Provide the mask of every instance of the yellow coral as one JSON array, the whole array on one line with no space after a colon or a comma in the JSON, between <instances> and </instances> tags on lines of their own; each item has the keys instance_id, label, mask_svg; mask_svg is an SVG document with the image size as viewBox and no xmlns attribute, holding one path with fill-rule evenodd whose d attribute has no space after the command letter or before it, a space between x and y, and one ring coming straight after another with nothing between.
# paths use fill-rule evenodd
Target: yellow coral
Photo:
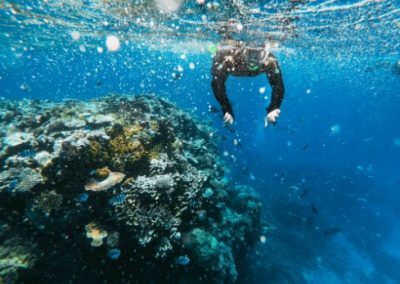
<instances>
[{"instance_id":1,"label":"yellow coral","mask_svg":"<svg viewBox=\"0 0 400 284\"><path fill-rule=\"evenodd\" d=\"M160 155L160 153L162 149L161 147L157 145L158 146L153 147L152 149L148 151L147 155L150 160L153 159L159 159Z\"/></svg>"},{"instance_id":2,"label":"yellow coral","mask_svg":"<svg viewBox=\"0 0 400 284\"><path fill-rule=\"evenodd\" d=\"M156 133L159 129L159 125L157 121L152 120L151 122L150 120L150 126L151 130L156 131Z\"/></svg>"},{"instance_id":3,"label":"yellow coral","mask_svg":"<svg viewBox=\"0 0 400 284\"><path fill-rule=\"evenodd\" d=\"M98 142L93 140L91 141L90 142L90 147L89 149L91 157L98 162L107 162L110 160L110 156L108 151L104 148L107 148Z\"/></svg>"},{"instance_id":4,"label":"yellow coral","mask_svg":"<svg viewBox=\"0 0 400 284\"><path fill-rule=\"evenodd\" d=\"M91 141L90 146L90 153L94 156L99 156L101 152L101 148L102 148L100 144L96 141Z\"/></svg>"},{"instance_id":5,"label":"yellow coral","mask_svg":"<svg viewBox=\"0 0 400 284\"><path fill-rule=\"evenodd\" d=\"M117 156L127 156L128 159L133 162L138 160L142 158L145 154L145 150L141 142L137 139L131 139L131 135L125 135L128 134L127 131L122 131L124 132L120 134L110 141L111 151Z\"/></svg>"},{"instance_id":6,"label":"yellow coral","mask_svg":"<svg viewBox=\"0 0 400 284\"><path fill-rule=\"evenodd\" d=\"M92 239L91 242L91 246L96 247L98 247L102 245L103 243L103 239L107 237L108 235L107 231L104 230L95 223L93 222L92 222L85 226L87 239L88 238Z\"/></svg>"},{"instance_id":7,"label":"yellow coral","mask_svg":"<svg viewBox=\"0 0 400 284\"><path fill-rule=\"evenodd\" d=\"M112 137L109 141L102 144L95 141L91 141L90 150L93 160L101 163L110 165L123 171L127 165L135 163L143 158L153 157L154 158L158 158L160 150L151 150L150 152L146 151L145 147L139 139L138 136L144 131L144 127L138 123L137 123L111 131L108 135ZM158 127L156 121L153 122L153 127Z\"/></svg>"},{"instance_id":8,"label":"yellow coral","mask_svg":"<svg viewBox=\"0 0 400 284\"><path fill-rule=\"evenodd\" d=\"M133 136L139 134L142 130L143 132L143 128L142 126L138 124L135 124L126 129L127 134L129 134L129 136Z\"/></svg>"},{"instance_id":9,"label":"yellow coral","mask_svg":"<svg viewBox=\"0 0 400 284\"><path fill-rule=\"evenodd\" d=\"M104 168L100 168L96 170L96 177L101 178L107 178L111 172L108 167L102 167Z\"/></svg>"}]
</instances>

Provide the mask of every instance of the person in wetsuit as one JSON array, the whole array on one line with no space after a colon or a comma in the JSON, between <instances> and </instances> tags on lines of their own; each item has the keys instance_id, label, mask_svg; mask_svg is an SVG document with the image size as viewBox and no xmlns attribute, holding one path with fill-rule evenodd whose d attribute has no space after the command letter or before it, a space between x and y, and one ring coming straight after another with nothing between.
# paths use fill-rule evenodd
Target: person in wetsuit
<instances>
[{"instance_id":1,"label":"person in wetsuit","mask_svg":"<svg viewBox=\"0 0 400 284\"><path fill-rule=\"evenodd\" d=\"M272 89L271 101L270 105L266 108L267 114L265 121L265 127L267 127L269 122L275 123L280 114L280 108L284 95L284 86L281 71L276 58L269 51L268 46L260 47L251 47L240 41L232 40L226 40L224 44L218 47L213 58L212 73L212 88L215 96L222 108L224 116L223 118L225 123L233 124L234 116L231 104L227 96L225 84L229 75L244 77L245 76L256 76L260 74L266 74Z\"/></svg>"}]
</instances>

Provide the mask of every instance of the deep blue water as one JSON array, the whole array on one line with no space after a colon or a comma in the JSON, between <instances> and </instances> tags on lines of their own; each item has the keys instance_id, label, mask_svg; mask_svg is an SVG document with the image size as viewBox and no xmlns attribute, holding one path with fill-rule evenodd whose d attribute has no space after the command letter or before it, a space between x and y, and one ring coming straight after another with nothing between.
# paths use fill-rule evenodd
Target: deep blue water
<instances>
[{"instance_id":1,"label":"deep blue water","mask_svg":"<svg viewBox=\"0 0 400 284\"><path fill-rule=\"evenodd\" d=\"M222 139L219 144L221 155L231 162L233 179L254 186L263 199L265 219L277 229L268 237L277 248L272 255L308 279L308 283L400 283L400 224L398 219L400 207L400 71L394 67L400 59L399 48L399 2L382 1L391 5L393 16L388 21L392 23L392 33L384 29L368 33L376 40L355 42L347 49L332 31L329 44L318 36L315 41L299 38L280 45L295 50L287 53L283 48L275 51L283 73L286 90L281 116L276 126L263 127L263 121L270 96L270 88L264 75L253 78L229 78L227 88L236 116L236 123L231 127L223 126L221 114L209 112L209 106L219 107L212 94L210 69L212 59L205 42L198 44L206 48L204 52L185 47L185 39L178 43L182 48L153 49L133 42L129 45L122 43L121 51L97 53L96 45L104 45L104 37L90 38L86 52L80 52L79 47L85 40L73 41L67 31L56 42L48 39L39 46L37 41L20 31L24 35L22 44L18 43L19 30L8 30L6 23L11 22L9 13L1 11L0 41L2 39L0 58L0 96L9 99L88 99L114 93L153 93L171 100L201 120L210 121ZM259 254L254 256L256 262L268 262L270 248L261 245L257 247ZM176 71L177 66L183 66L182 79L174 80L171 74ZM340 232L324 237L324 231L339 227ZM267 277L259 270L259 283L265 283ZM315 53L308 47L309 43L317 46ZM304 223L311 215L313 224ZM188 67L190 63L196 64L193 70ZM12 33L11 40L5 33ZM267 91L259 93L264 86Z\"/></svg>"}]
</instances>

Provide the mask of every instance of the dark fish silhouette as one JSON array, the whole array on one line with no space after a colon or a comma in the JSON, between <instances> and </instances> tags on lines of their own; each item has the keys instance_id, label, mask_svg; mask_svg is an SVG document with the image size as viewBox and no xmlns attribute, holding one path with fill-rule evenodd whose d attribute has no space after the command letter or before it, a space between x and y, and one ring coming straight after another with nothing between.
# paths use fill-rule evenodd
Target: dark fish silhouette
<instances>
[{"instance_id":1,"label":"dark fish silhouette","mask_svg":"<svg viewBox=\"0 0 400 284\"><path fill-rule=\"evenodd\" d=\"M309 147L308 143L307 145L306 143L303 147L303 150L307 150Z\"/></svg>"},{"instance_id":2,"label":"dark fish silhouette","mask_svg":"<svg viewBox=\"0 0 400 284\"><path fill-rule=\"evenodd\" d=\"M313 214L317 215L319 212L319 211L313 202L311 205L311 207Z\"/></svg>"},{"instance_id":3,"label":"dark fish silhouette","mask_svg":"<svg viewBox=\"0 0 400 284\"><path fill-rule=\"evenodd\" d=\"M332 227L328 229L325 229L323 232L323 234L325 237L335 235L343 231L342 230L340 227L335 227L337 226L333 227Z\"/></svg>"},{"instance_id":4,"label":"dark fish silhouette","mask_svg":"<svg viewBox=\"0 0 400 284\"><path fill-rule=\"evenodd\" d=\"M308 226L312 226L314 224L314 220L312 216L310 216L306 218L305 222Z\"/></svg>"},{"instance_id":5,"label":"dark fish silhouette","mask_svg":"<svg viewBox=\"0 0 400 284\"><path fill-rule=\"evenodd\" d=\"M174 72L172 75L173 79L176 81L180 79L181 79L182 75L182 73L180 72Z\"/></svg>"},{"instance_id":6,"label":"dark fish silhouette","mask_svg":"<svg viewBox=\"0 0 400 284\"><path fill-rule=\"evenodd\" d=\"M300 195L299 194L300 198L303 198L307 196L309 192L309 189L307 188L306 187Z\"/></svg>"},{"instance_id":7,"label":"dark fish silhouette","mask_svg":"<svg viewBox=\"0 0 400 284\"><path fill-rule=\"evenodd\" d=\"M398 75L400 75L400 60L396 62L393 66L393 72Z\"/></svg>"},{"instance_id":8,"label":"dark fish silhouette","mask_svg":"<svg viewBox=\"0 0 400 284\"><path fill-rule=\"evenodd\" d=\"M20 89L25 92L30 92L31 90L30 86L26 83L24 83L20 85Z\"/></svg>"},{"instance_id":9,"label":"dark fish silhouette","mask_svg":"<svg viewBox=\"0 0 400 284\"><path fill-rule=\"evenodd\" d=\"M214 106L209 106L209 111L212 113L219 113L220 111L220 109Z\"/></svg>"}]
</instances>

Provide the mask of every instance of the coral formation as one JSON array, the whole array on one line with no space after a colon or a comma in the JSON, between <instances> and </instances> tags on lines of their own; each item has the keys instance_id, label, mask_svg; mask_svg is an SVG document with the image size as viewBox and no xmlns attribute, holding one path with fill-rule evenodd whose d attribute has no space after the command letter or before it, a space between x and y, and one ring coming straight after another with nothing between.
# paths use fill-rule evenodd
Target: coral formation
<instances>
[{"instance_id":1,"label":"coral formation","mask_svg":"<svg viewBox=\"0 0 400 284\"><path fill-rule=\"evenodd\" d=\"M260 238L260 200L251 187L232 184L228 176L229 171L224 162L217 154L213 131L208 125L197 122L187 114L165 100L152 96L129 97L125 96L111 96L87 102L67 101L57 104L50 102L26 101L18 102L0 101L0 111L8 119L0 122L0 161L2 169L0 176L0 221L10 224L10 231L26 231L35 238L35 248L40 252L37 260L24 267L26 278L37 282L68 283L72 278L74 282L109 282L116 279L121 283L174 283L191 279L199 283L232 283L238 278L241 259L249 248ZM62 266L68 266L68 275L58 272ZM10 208L14 215L6 214Z\"/></svg>"},{"instance_id":2,"label":"coral formation","mask_svg":"<svg viewBox=\"0 0 400 284\"><path fill-rule=\"evenodd\" d=\"M107 177L103 180L99 181L94 179L90 179L88 183L85 186L85 190L90 191L104 191L118 184L122 181L125 176L125 174L117 172L109 172ZM104 173L100 172L99 175L104 175Z\"/></svg>"},{"instance_id":3,"label":"coral formation","mask_svg":"<svg viewBox=\"0 0 400 284\"><path fill-rule=\"evenodd\" d=\"M105 239L108 235L108 233L98 225L97 224L92 222L93 223L90 223L85 226L86 232L86 237L90 239L91 239L91 246L96 247L98 247L102 245L103 243L103 239Z\"/></svg>"},{"instance_id":4,"label":"coral formation","mask_svg":"<svg viewBox=\"0 0 400 284\"><path fill-rule=\"evenodd\" d=\"M0 228L0 238L1 242L0 249L0 283L5 283L9 284L14 283L18 283L19 275L21 272L29 270L33 265L35 261L35 247L33 243L29 239L22 239L18 234L10 235L9 228L2 225L2 228Z\"/></svg>"}]
</instances>

